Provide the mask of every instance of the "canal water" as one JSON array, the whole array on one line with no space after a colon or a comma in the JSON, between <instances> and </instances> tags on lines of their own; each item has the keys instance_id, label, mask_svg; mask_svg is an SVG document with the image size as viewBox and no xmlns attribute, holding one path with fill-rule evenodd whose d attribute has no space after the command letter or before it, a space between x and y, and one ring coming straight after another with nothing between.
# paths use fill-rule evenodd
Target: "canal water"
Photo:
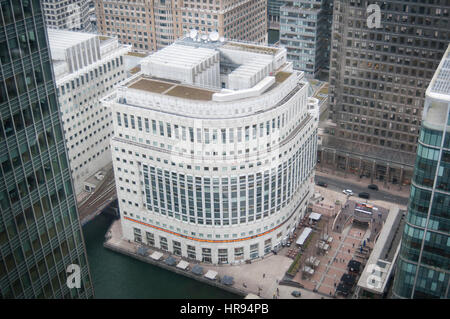
<instances>
[{"instance_id":1,"label":"canal water","mask_svg":"<svg viewBox=\"0 0 450 319\"><path fill-rule=\"evenodd\" d=\"M158 267L112 251L103 247L104 236L113 220L111 216L101 214L84 226L83 231L94 289L96 298L151 299L172 299L176 298L187 299L237 299L241 297L220 289L194 280Z\"/></svg>"}]
</instances>

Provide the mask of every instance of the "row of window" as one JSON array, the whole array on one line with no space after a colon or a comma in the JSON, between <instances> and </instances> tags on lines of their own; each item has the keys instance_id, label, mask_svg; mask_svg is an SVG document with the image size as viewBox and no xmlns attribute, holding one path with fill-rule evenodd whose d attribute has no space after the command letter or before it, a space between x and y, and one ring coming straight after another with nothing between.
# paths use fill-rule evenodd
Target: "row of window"
<instances>
[{"instance_id":1,"label":"row of window","mask_svg":"<svg viewBox=\"0 0 450 319\"><path fill-rule=\"evenodd\" d=\"M202 224L211 225L213 221L217 225L229 225L231 220L231 224L250 222L268 216L278 211L289 203L297 189L305 180L314 166L315 152L313 142L314 136L311 136L308 140L291 158L272 170L240 177L222 178L195 177L165 170L151 166L143 165L143 173L145 189L146 207L151 211L181 220ZM221 185L210 187L210 183L217 184L220 179Z\"/></svg>"},{"instance_id":2,"label":"row of window","mask_svg":"<svg viewBox=\"0 0 450 319\"><path fill-rule=\"evenodd\" d=\"M205 263L213 263L212 254L212 248L203 247L199 250L197 246L188 245L184 249L179 241L172 240L172 244L170 248L167 238L163 236L159 236L159 245L157 246L154 233L149 232L145 232L145 242L143 240L142 234L140 228L133 228L134 234L134 241L138 243L145 243L150 246L157 247L161 249L161 250L170 251L175 255L182 256L195 260L200 260ZM236 247L233 249L221 248L217 248L218 264L226 264L230 262L230 257L234 257L234 262L239 261L244 259L244 251L247 247ZM248 247L248 254L251 260L260 257L260 247L259 243L254 243ZM272 241L270 238L264 241L264 256L272 251Z\"/></svg>"},{"instance_id":3,"label":"row of window","mask_svg":"<svg viewBox=\"0 0 450 319\"><path fill-rule=\"evenodd\" d=\"M259 137L263 137L268 136L288 124L289 120L284 113L276 118L250 126L234 128L223 128L219 129L209 128L199 128L187 127L182 125L165 122L141 117L142 116L129 115L125 113L116 112L116 117L117 125L127 128L136 129L143 132L150 133L164 137L173 138L178 140L209 144L212 143L231 143L247 141L251 139L255 140Z\"/></svg>"}]
</instances>

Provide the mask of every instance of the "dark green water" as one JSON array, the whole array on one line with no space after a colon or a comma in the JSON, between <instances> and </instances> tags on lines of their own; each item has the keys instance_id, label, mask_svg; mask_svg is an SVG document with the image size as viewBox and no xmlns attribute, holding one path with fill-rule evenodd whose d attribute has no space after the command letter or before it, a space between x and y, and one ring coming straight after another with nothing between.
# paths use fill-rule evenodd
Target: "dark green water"
<instances>
[{"instance_id":1,"label":"dark green water","mask_svg":"<svg viewBox=\"0 0 450 319\"><path fill-rule=\"evenodd\" d=\"M112 221L112 217L100 215L83 227L83 231L85 240L92 279L96 298L116 298L149 299L159 298L166 299L178 298L185 299L235 299L241 297L211 286L201 283L189 278L179 275L158 267L145 263L124 255L113 252L103 247L104 236Z\"/></svg>"}]
</instances>

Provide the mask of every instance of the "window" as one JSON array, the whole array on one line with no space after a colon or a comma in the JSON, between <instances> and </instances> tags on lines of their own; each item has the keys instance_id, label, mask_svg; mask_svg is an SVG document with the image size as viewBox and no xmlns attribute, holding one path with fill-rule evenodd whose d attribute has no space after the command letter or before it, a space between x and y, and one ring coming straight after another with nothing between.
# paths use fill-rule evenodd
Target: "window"
<instances>
[{"instance_id":1,"label":"window","mask_svg":"<svg viewBox=\"0 0 450 319\"><path fill-rule=\"evenodd\" d=\"M162 250L166 250L167 252L168 248L167 238L160 236L160 247Z\"/></svg>"},{"instance_id":2,"label":"window","mask_svg":"<svg viewBox=\"0 0 450 319\"><path fill-rule=\"evenodd\" d=\"M202 248L202 262L208 263L212 263L211 254L211 249L209 248Z\"/></svg>"},{"instance_id":3,"label":"window","mask_svg":"<svg viewBox=\"0 0 450 319\"><path fill-rule=\"evenodd\" d=\"M219 264L224 264L228 263L228 250L226 249L218 249L218 260Z\"/></svg>"}]
</instances>

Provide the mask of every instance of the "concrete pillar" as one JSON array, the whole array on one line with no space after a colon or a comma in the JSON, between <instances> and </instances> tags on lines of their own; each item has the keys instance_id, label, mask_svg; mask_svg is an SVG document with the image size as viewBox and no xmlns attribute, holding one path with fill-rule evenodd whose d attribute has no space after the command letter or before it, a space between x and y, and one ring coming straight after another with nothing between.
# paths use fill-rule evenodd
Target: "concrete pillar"
<instances>
[{"instance_id":1,"label":"concrete pillar","mask_svg":"<svg viewBox=\"0 0 450 319\"><path fill-rule=\"evenodd\" d=\"M359 160L359 164L358 171L360 177L362 173L361 165L362 167L362 159L360 156Z\"/></svg>"},{"instance_id":2,"label":"concrete pillar","mask_svg":"<svg viewBox=\"0 0 450 319\"><path fill-rule=\"evenodd\" d=\"M390 172L390 167L388 162L386 165L386 173L384 179L384 185L386 186L388 184Z\"/></svg>"},{"instance_id":3,"label":"concrete pillar","mask_svg":"<svg viewBox=\"0 0 450 319\"><path fill-rule=\"evenodd\" d=\"M337 167L336 156L336 150L334 150L333 155L333 163L334 167Z\"/></svg>"},{"instance_id":4,"label":"concrete pillar","mask_svg":"<svg viewBox=\"0 0 450 319\"><path fill-rule=\"evenodd\" d=\"M371 184L373 184L374 177L375 171L375 162L374 160L372 165L371 180Z\"/></svg>"},{"instance_id":5,"label":"concrete pillar","mask_svg":"<svg viewBox=\"0 0 450 319\"><path fill-rule=\"evenodd\" d=\"M399 186L399 190L402 190L402 183L404 171L404 167L402 166L401 165L400 172Z\"/></svg>"},{"instance_id":6,"label":"concrete pillar","mask_svg":"<svg viewBox=\"0 0 450 319\"><path fill-rule=\"evenodd\" d=\"M349 155L347 154L346 153L345 164L344 177L347 177L347 173L349 168Z\"/></svg>"}]
</instances>

